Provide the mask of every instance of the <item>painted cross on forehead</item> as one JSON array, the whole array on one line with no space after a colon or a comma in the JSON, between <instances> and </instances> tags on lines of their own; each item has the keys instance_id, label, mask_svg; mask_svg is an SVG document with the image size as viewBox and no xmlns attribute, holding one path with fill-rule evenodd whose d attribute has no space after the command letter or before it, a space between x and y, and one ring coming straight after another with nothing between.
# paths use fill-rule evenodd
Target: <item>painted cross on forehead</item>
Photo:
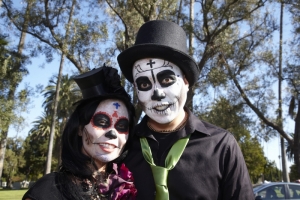
<instances>
[{"instance_id":1,"label":"painted cross on forehead","mask_svg":"<svg viewBox=\"0 0 300 200\"><path fill-rule=\"evenodd\" d=\"M168 61L164 61L162 65L153 67L154 64L159 65L155 63L157 62L152 61L152 59L149 59L149 62L145 65L149 65L150 67L150 69L144 69L139 65L141 64L139 64L135 66L134 67L137 72L134 76L136 77L139 73L148 72L146 71L151 71L151 74L154 82L154 84L156 80L155 77L154 73L153 71L157 69L163 68L164 67L168 67L172 69L173 69L173 67Z\"/></svg>"},{"instance_id":2,"label":"painted cross on forehead","mask_svg":"<svg viewBox=\"0 0 300 200\"><path fill-rule=\"evenodd\" d=\"M154 84L156 83L155 79L156 81L153 71L152 67L153 69L153 65L151 65L156 63L151 61L153 60L150 59L148 64L147 62L147 65L150 65L152 78L153 78Z\"/></svg>"},{"instance_id":3,"label":"painted cross on forehead","mask_svg":"<svg viewBox=\"0 0 300 200\"><path fill-rule=\"evenodd\" d=\"M116 102L112 104L116 107L117 110L120 106L121 105ZM114 111L113 115L112 116L117 118L118 116L117 111Z\"/></svg>"}]
</instances>

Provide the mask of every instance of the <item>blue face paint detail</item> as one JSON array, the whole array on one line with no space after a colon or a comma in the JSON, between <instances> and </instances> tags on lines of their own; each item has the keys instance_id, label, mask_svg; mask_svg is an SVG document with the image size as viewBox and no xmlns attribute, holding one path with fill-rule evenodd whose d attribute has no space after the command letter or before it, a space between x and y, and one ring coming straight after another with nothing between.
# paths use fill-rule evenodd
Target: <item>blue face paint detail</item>
<instances>
[{"instance_id":1,"label":"blue face paint detail","mask_svg":"<svg viewBox=\"0 0 300 200\"><path fill-rule=\"evenodd\" d=\"M116 102L117 103L113 103L113 104L116 108L117 110L120 106L120 104Z\"/></svg>"}]
</instances>

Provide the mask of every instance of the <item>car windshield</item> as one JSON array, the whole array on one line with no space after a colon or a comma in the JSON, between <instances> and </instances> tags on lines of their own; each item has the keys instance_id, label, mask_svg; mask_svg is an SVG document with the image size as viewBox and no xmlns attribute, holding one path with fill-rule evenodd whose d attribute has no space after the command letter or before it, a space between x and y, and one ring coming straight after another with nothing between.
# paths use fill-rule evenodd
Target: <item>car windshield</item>
<instances>
[{"instance_id":1,"label":"car windshield","mask_svg":"<svg viewBox=\"0 0 300 200\"><path fill-rule=\"evenodd\" d=\"M272 183L268 184L263 184L258 186L254 188L253 189L254 192L256 196L261 196L263 200L264 199L284 199L286 198L285 187L283 183Z\"/></svg>"},{"instance_id":2,"label":"car windshield","mask_svg":"<svg viewBox=\"0 0 300 200\"><path fill-rule=\"evenodd\" d=\"M258 185L254 185L253 188L253 192L256 193L256 191L260 190L260 188L262 188L267 184L256 184Z\"/></svg>"}]
</instances>

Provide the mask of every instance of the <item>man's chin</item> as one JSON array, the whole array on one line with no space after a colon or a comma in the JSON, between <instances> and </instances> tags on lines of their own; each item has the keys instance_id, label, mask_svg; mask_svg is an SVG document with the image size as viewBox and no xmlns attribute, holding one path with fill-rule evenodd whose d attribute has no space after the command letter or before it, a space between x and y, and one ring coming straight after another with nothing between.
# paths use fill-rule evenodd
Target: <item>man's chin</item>
<instances>
[{"instance_id":1,"label":"man's chin","mask_svg":"<svg viewBox=\"0 0 300 200\"><path fill-rule=\"evenodd\" d=\"M159 124L167 124L171 122L175 119L176 116L160 115L148 115L148 117L152 119L154 121Z\"/></svg>"}]
</instances>

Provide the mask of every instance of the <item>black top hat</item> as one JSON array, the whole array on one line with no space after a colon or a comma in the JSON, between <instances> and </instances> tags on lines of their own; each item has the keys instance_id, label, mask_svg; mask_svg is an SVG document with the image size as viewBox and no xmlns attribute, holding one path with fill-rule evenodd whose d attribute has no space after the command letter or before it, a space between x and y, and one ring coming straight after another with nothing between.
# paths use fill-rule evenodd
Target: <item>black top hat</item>
<instances>
[{"instance_id":1,"label":"black top hat","mask_svg":"<svg viewBox=\"0 0 300 200\"><path fill-rule=\"evenodd\" d=\"M118 73L117 69L110 67L106 67L104 63L104 66L87 72L77 76L73 78L81 90L83 98L82 100L87 100L96 97L108 97L110 98L117 97L130 102L131 98L130 97L123 87L121 86L120 77Z\"/></svg>"},{"instance_id":2,"label":"black top hat","mask_svg":"<svg viewBox=\"0 0 300 200\"><path fill-rule=\"evenodd\" d=\"M195 61L192 57L188 55L187 46L186 35L183 29L178 25L172 22L167 21L163 20L154 20L146 23L141 26L137 34L136 40L134 46L131 47L120 53L117 58L121 69L125 77L131 82L133 82L132 70L134 62L140 59L147 58L159 58L164 59L173 63L177 65L182 70L191 86L196 82L199 76L200 71Z\"/></svg>"}]
</instances>

